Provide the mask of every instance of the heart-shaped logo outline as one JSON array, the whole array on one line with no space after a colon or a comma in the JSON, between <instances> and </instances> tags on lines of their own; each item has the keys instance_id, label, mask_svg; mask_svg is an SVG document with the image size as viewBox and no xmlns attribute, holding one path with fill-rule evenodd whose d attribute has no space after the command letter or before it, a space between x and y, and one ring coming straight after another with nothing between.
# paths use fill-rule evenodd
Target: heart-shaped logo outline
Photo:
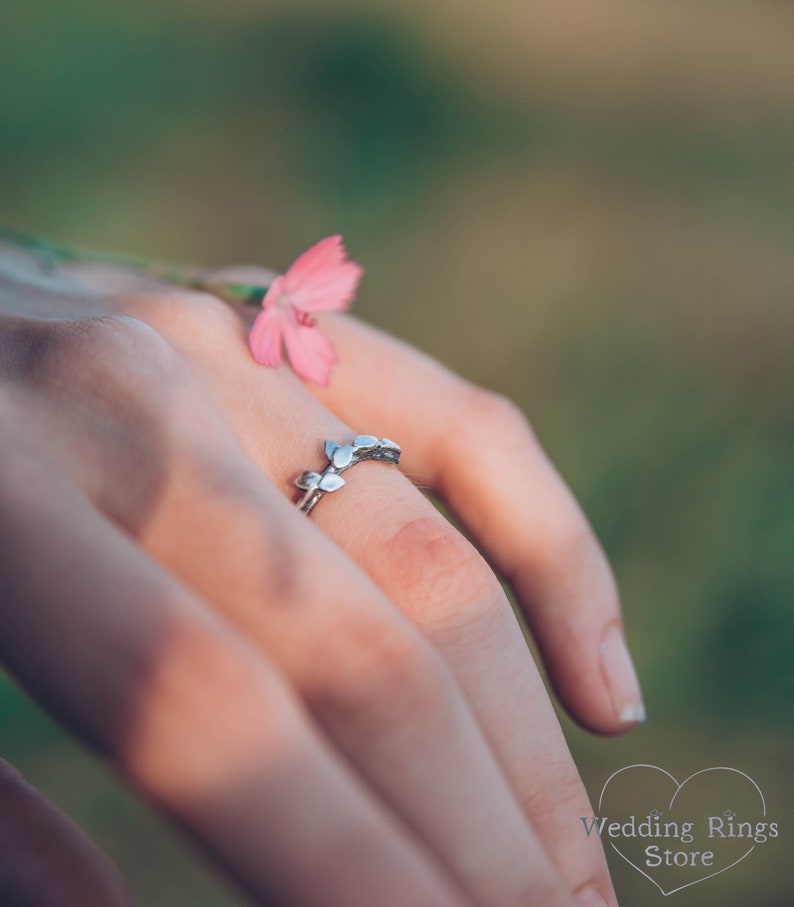
<instances>
[{"instance_id":1,"label":"heart-shaped logo outline","mask_svg":"<svg viewBox=\"0 0 794 907\"><path fill-rule=\"evenodd\" d=\"M683 787L692 779L707 772L718 771L728 771L737 773L748 780L756 789L760 797L763 811L763 816L766 817L766 805L764 796L758 784L748 775L740 770L724 766L715 766L697 771L680 783L673 775L658 766L650 764L633 764L620 769L615 772L605 781L599 798L598 809L600 815L604 796L609 783L618 775L633 768L647 768L654 769L664 774L677 786L668 808L671 809L676 798ZM665 891L659 883L635 864L616 846L614 842L610 841L612 848L631 866L655 885L665 897L718 875L732 868L745 859L755 848L755 843L748 849L744 855L727 866L708 875L685 884L669 891Z\"/></svg>"}]
</instances>

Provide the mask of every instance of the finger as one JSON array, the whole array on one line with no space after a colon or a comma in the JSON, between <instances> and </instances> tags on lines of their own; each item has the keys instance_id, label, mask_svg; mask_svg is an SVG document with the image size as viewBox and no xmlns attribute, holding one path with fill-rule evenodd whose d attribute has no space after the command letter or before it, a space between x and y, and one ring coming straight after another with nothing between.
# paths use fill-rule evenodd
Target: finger
<instances>
[{"instance_id":1,"label":"finger","mask_svg":"<svg viewBox=\"0 0 794 907\"><path fill-rule=\"evenodd\" d=\"M529 621L558 694L574 717L591 729L610 734L645 719L640 690L624 638L618 595L610 567L582 512L538 444L522 415L507 400L473 387L418 352L350 318L327 319L327 331L335 338L342 360L330 389L318 393L319 398L343 417L366 421L372 431L391 431L406 441L405 467L420 482L438 490L464 522L491 563L509 580ZM376 396L367 392L360 376L376 369L381 390Z\"/></svg>"},{"instance_id":2,"label":"finger","mask_svg":"<svg viewBox=\"0 0 794 907\"><path fill-rule=\"evenodd\" d=\"M540 677L528 652L521 630L498 582L475 550L413 489L407 488L403 498L372 476L369 489L350 489L344 500L339 496L312 517L346 549L429 639L453 671L481 725L527 817L572 890L595 884L609 899L614 897L601 846L595 839L582 843L571 831L580 816L591 814L587 796ZM358 525L363 517L375 521L372 500L389 505L388 520L362 534Z\"/></svg>"},{"instance_id":3,"label":"finger","mask_svg":"<svg viewBox=\"0 0 794 907\"><path fill-rule=\"evenodd\" d=\"M131 907L133 901L118 871L102 852L61 812L24 779L10 764L0 758L0 903L12 907L16 905L33 905L37 907Z\"/></svg>"},{"instance_id":4,"label":"finger","mask_svg":"<svg viewBox=\"0 0 794 907\"><path fill-rule=\"evenodd\" d=\"M369 580L263 478L258 469L230 445L225 446L223 428L194 423L195 437L181 437L180 448L201 451L209 435L213 440L215 467L208 472L205 459L180 465L181 481L163 497L157 516L148 523L142 539L148 550L238 625L284 671L348 759L439 858L474 900L480 905L568 904L564 888L527 824L453 680L440 658ZM316 457L315 441L262 413L271 430L278 428L282 446L299 459ZM341 430L296 382L280 396L316 409L315 420L329 430ZM233 362L225 368L249 402L251 394ZM261 401L273 400L259 370L253 371ZM277 473L285 468L282 455L271 455L266 467ZM417 492L395 471L388 477L412 496Z\"/></svg>"},{"instance_id":5,"label":"finger","mask_svg":"<svg viewBox=\"0 0 794 907\"><path fill-rule=\"evenodd\" d=\"M445 907L462 903L431 861L326 746L292 696L262 656L186 589L168 576L87 504L79 493L25 456L9 456L5 450L0 478L0 581L4 606L0 612L0 657L36 697L107 753L129 779L196 837L236 881L261 901L306 905L424 904Z\"/></svg>"},{"instance_id":6,"label":"finger","mask_svg":"<svg viewBox=\"0 0 794 907\"><path fill-rule=\"evenodd\" d=\"M528 654L519 627L498 584L475 552L438 520L435 514L420 521L405 515L401 518L408 529L380 543L392 558L379 557L365 545L357 547L355 533L342 542L364 564L377 581L424 629L456 671L522 804L567 882L576 890L594 885L612 904L615 900L600 844L594 840L585 847L569 831L580 815L590 814L588 799L540 679ZM408 431L407 451L419 447L419 453L407 458L407 471L432 484L437 477L425 470L421 434L423 405L436 397L436 386L428 373L420 374L421 390L407 396L417 400L419 430L397 412L392 396L396 381L393 374L385 378L379 414L367 407L365 414L356 416L356 423L370 431L370 418L376 419L374 432L388 432L401 440ZM333 514L318 512L316 520L334 520L328 531L339 533L341 497ZM331 384L343 396L345 415L351 415L346 394L354 391L340 381ZM385 370L390 368L387 352L376 345L373 352ZM354 359L349 349L338 372ZM414 366L405 365L404 372L410 375ZM464 449L477 446L472 438ZM413 412L405 403L401 410Z\"/></svg>"}]
</instances>

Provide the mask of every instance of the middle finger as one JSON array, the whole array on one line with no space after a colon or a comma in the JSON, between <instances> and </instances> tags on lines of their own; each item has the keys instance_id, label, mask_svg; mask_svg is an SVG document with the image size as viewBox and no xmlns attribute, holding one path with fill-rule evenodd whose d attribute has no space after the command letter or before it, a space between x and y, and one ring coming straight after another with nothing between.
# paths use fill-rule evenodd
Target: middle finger
<instances>
[{"instance_id":1,"label":"middle finger","mask_svg":"<svg viewBox=\"0 0 794 907\"><path fill-rule=\"evenodd\" d=\"M543 840L568 884L575 890L594 885L616 904L602 849L598 840L581 841L574 832L579 818L592 810L548 695L502 587L483 558L404 477L376 464L362 464L351 471L347 485L338 494L325 496L310 518L350 555L429 640L451 668L527 816L543 833ZM278 477L278 485L288 494L295 471L285 470ZM318 450L304 466L317 470L323 465L324 456ZM351 433L336 440L351 441Z\"/></svg>"}]
</instances>

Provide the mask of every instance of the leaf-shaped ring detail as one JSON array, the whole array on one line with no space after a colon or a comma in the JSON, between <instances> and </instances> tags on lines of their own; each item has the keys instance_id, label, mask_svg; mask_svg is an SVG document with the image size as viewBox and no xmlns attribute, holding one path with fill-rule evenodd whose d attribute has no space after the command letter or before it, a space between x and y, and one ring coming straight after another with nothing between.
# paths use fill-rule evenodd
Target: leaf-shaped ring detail
<instances>
[{"instance_id":1,"label":"leaf-shaped ring detail","mask_svg":"<svg viewBox=\"0 0 794 907\"><path fill-rule=\"evenodd\" d=\"M302 472L294 481L295 486L305 492L296 503L301 512L309 514L325 493L337 491L346 484L340 473L362 461L373 460L398 465L401 452L399 445L387 438L378 439L371 435L357 435L352 443L340 444L330 439L324 442L324 451L328 461L321 473L309 470Z\"/></svg>"}]
</instances>

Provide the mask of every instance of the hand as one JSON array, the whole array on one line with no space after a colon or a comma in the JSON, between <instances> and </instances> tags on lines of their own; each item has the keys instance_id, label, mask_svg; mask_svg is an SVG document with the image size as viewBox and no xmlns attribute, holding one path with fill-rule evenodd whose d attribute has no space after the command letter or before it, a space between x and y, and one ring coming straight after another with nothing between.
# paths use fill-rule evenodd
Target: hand
<instances>
[{"instance_id":1,"label":"hand","mask_svg":"<svg viewBox=\"0 0 794 907\"><path fill-rule=\"evenodd\" d=\"M105 293L19 274L4 279L0 354L3 370L0 498L4 594L0 656L35 695L102 749L125 776L185 825L248 890L292 904L570 904L569 890L593 885L615 904L600 848L573 830L588 802L517 624L490 567L398 471L371 462L357 466L343 492L323 501L309 521L289 501L296 472L322 465L321 440L365 432L391 435L403 445L408 472L444 493L466 522L482 527L490 558L518 587L562 695L581 718L600 730L618 730L625 706L639 702L621 649L610 671L619 608L608 569L578 510L511 407L348 318L329 318L324 329L335 334L344 361L321 400L357 430L332 415L289 371L263 369L249 359L240 315L207 295L122 285L124 275L94 271L89 277ZM503 482L518 463L525 487ZM16 271L31 268L26 256L16 255Z\"/></svg>"}]
</instances>

